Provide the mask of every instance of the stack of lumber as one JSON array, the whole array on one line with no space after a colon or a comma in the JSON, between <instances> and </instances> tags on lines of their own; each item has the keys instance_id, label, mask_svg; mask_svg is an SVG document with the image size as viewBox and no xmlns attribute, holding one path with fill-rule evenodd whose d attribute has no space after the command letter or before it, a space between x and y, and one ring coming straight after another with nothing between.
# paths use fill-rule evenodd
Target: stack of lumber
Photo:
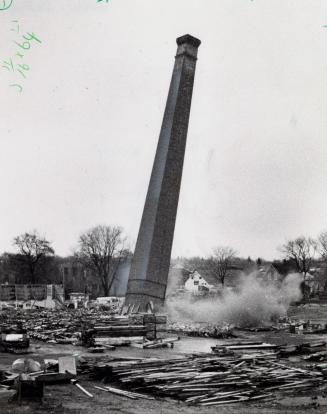
<instances>
[{"instance_id":1,"label":"stack of lumber","mask_svg":"<svg viewBox=\"0 0 327 414\"><path fill-rule=\"evenodd\" d=\"M111 387L104 387L94 386L94 388L111 393L122 396L127 397L133 399L137 399L141 398L146 399L154 399L154 397L150 397L142 394L128 391L115 388Z\"/></svg>"},{"instance_id":2,"label":"stack of lumber","mask_svg":"<svg viewBox=\"0 0 327 414\"><path fill-rule=\"evenodd\" d=\"M175 359L167 359L163 360L155 359L115 360L93 366L93 373L96 378L114 382L122 388L143 393L179 399L188 403L206 406L213 405L227 404L273 398L276 392L286 394L297 394L302 391L314 390L323 385L326 381L322 372L310 371L281 364L264 355L249 358L248 356L222 356L215 354L199 354Z\"/></svg>"},{"instance_id":3,"label":"stack of lumber","mask_svg":"<svg viewBox=\"0 0 327 414\"><path fill-rule=\"evenodd\" d=\"M176 336L172 336L174 337L160 338L151 341L147 340L146 340L141 343L136 343L130 344L134 347L144 349L168 348L173 348L175 342L180 340L180 338Z\"/></svg>"},{"instance_id":4,"label":"stack of lumber","mask_svg":"<svg viewBox=\"0 0 327 414\"><path fill-rule=\"evenodd\" d=\"M245 341L228 344L217 345L211 348L214 352L220 355L228 355L241 354L244 356L248 355L251 358L262 355L269 359L286 358L293 356L300 356L303 360L320 361L327 358L327 343L323 341L306 342L298 345L278 345L259 342L243 342Z\"/></svg>"},{"instance_id":5,"label":"stack of lumber","mask_svg":"<svg viewBox=\"0 0 327 414\"><path fill-rule=\"evenodd\" d=\"M324 341L315 341L313 342L309 342L303 343L299 345L294 345L280 346L279 349L279 355L282 357L296 356L300 356L303 355L306 360L305 356L313 355L321 352L323 353L327 351L326 342Z\"/></svg>"},{"instance_id":6,"label":"stack of lumber","mask_svg":"<svg viewBox=\"0 0 327 414\"><path fill-rule=\"evenodd\" d=\"M212 347L213 352L220 353L226 353L226 351L238 352L242 352L242 353L246 352L250 353L255 352L261 352L274 351L278 349L278 345L260 342L250 341L245 342L244 340L239 342L233 342L235 343L217 345L214 347Z\"/></svg>"},{"instance_id":7,"label":"stack of lumber","mask_svg":"<svg viewBox=\"0 0 327 414\"><path fill-rule=\"evenodd\" d=\"M139 313L123 316L114 316L107 320L100 323L96 322L92 324L85 325L82 334L82 338L83 344L88 346L101 345L128 345L132 342L142 342L146 339L155 339L158 331L165 327L166 319L166 315L146 314Z\"/></svg>"}]
</instances>

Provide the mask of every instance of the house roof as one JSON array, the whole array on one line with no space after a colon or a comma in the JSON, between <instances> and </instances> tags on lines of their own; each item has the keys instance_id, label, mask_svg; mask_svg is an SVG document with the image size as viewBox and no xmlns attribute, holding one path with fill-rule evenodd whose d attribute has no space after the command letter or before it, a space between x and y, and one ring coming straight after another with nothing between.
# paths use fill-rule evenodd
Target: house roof
<instances>
[{"instance_id":1,"label":"house roof","mask_svg":"<svg viewBox=\"0 0 327 414\"><path fill-rule=\"evenodd\" d=\"M208 284L215 286L220 284L213 274L208 270L196 269L192 271L179 266L171 266L169 273L168 280L167 292L168 292L178 287L184 286L185 282L194 271L198 272ZM225 284L228 286L233 286L237 284L240 277L242 273L241 269L236 266L228 270L228 274L225 280Z\"/></svg>"},{"instance_id":2,"label":"house roof","mask_svg":"<svg viewBox=\"0 0 327 414\"><path fill-rule=\"evenodd\" d=\"M192 270L184 268L181 264L171 266L169 273L167 292L168 290L184 286L185 282L194 271L196 271L205 279L208 284L215 286L220 285L220 283L212 273L209 268L204 266L203 268L193 269ZM238 285L241 277L256 271L259 271L261 275L268 274L276 273L280 275L280 273L275 266L271 263L267 263L259 265L253 262L252 262L243 267L237 265L233 265L229 268L224 282L225 286L230 287L234 287Z\"/></svg>"}]
</instances>

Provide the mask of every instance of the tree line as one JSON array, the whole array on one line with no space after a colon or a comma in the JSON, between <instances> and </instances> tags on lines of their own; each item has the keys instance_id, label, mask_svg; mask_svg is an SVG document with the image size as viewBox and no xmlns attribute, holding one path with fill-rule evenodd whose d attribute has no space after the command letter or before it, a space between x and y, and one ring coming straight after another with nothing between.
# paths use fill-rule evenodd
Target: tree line
<instances>
[{"instance_id":1,"label":"tree line","mask_svg":"<svg viewBox=\"0 0 327 414\"><path fill-rule=\"evenodd\" d=\"M324 262L327 266L327 231L322 231L316 239L311 237L301 236L288 240L277 248L281 254L282 260L274 260L273 263L285 274L292 272L301 273L305 279L307 275L317 262ZM213 250L211 255L206 258L196 257L183 259L185 266L192 270L196 269L205 274L209 274L213 276L217 282L224 286L226 280L232 273L235 270L253 269L253 264L260 266L265 263L264 259L258 258L254 262L250 257L243 259L237 256L237 251L231 247L227 246L216 246Z\"/></svg>"},{"instance_id":2,"label":"tree line","mask_svg":"<svg viewBox=\"0 0 327 414\"><path fill-rule=\"evenodd\" d=\"M84 269L89 271L101 286L105 296L109 295L110 290L117 276L117 272L120 265L131 253L128 248L127 241L123 228L119 226L112 226L98 225L82 233L79 237L73 257L74 261ZM32 284L43 282L41 275L49 275L48 281L53 282L55 270L58 274L58 262L54 262L55 252L51 242L36 231L24 233L14 238L13 245L16 253L5 253L0 257L2 273L8 271L18 275L24 274L27 282ZM316 239L309 237L302 236L286 241L279 249L285 264L288 264L291 270L307 275L316 259L327 263L327 231L323 231ZM212 254L205 258L189 258L185 260L186 266L191 269L196 269L205 273L210 273L218 283L224 285L227 278L235 268L241 268L253 262L250 257L246 260L238 258L236 250L228 246L217 246L212 250ZM262 265L263 259L257 258L257 265Z\"/></svg>"},{"instance_id":3,"label":"tree line","mask_svg":"<svg viewBox=\"0 0 327 414\"><path fill-rule=\"evenodd\" d=\"M78 239L77 246L74 252L73 259L75 263L90 271L92 275L101 285L105 296L108 296L112 285L116 277L119 266L124 259L131 253L127 247L127 240L121 227L117 226L110 226L98 225L82 233ZM19 275L25 275L24 281L32 284L44 282L44 275L50 276L45 280L54 282L55 274L60 273L56 264L55 256L55 252L51 242L35 230L33 231L24 233L14 238L13 245L16 253L4 253L1 258L2 272L16 274L19 282Z\"/></svg>"}]
</instances>

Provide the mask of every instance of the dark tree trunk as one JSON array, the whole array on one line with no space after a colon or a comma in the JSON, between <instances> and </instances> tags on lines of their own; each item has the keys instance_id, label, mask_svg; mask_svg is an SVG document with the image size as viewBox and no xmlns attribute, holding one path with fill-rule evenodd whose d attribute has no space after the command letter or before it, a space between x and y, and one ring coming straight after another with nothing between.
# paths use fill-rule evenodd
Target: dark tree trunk
<instances>
[{"instance_id":1,"label":"dark tree trunk","mask_svg":"<svg viewBox=\"0 0 327 414\"><path fill-rule=\"evenodd\" d=\"M106 285L104 285L104 296L107 296L105 297L109 296L109 287Z\"/></svg>"}]
</instances>

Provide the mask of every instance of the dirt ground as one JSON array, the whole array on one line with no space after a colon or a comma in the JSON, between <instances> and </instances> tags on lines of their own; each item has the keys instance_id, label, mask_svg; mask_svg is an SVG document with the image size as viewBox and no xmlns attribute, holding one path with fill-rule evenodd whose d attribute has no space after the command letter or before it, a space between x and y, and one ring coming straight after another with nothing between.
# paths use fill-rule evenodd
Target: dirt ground
<instances>
[{"instance_id":1,"label":"dirt ground","mask_svg":"<svg viewBox=\"0 0 327 414\"><path fill-rule=\"evenodd\" d=\"M19 406L12 404L0 407L1 414L25 414L36 413L43 414L47 413L60 414L102 414L113 413L128 414L132 413L139 414L157 414L161 413L166 414L181 414L220 413L224 414L235 413L250 413L256 414L263 413L267 414L296 413L327 413L327 399L322 398L318 400L320 407L313 408L317 401L313 400L308 396L293 398L285 398L263 404L237 404L215 407L206 407L190 406L178 401L165 399L159 399L150 401L146 400L131 400L124 397L120 397L94 389L93 385L101 385L94 382L91 383L84 381L82 385L94 394L94 398L90 399L79 391L76 387L69 385L59 385L48 387L46 389L44 401L42 405L36 403Z\"/></svg>"},{"instance_id":2,"label":"dirt ground","mask_svg":"<svg viewBox=\"0 0 327 414\"><path fill-rule=\"evenodd\" d=\"M327 398L320 395L316 397L313 392L309 395L300 393L295 397L280 397L264 403L243 403L220 406L206 407L192 406L175 400L159 398L155 400L133 400L111 394L95 389L95 385L101 386L101 383L81 379L81 384L94 395L92 399L83 394L79 389L70 384L46 386L44 399L42 404L36 403L23 403L20 407L15 403L8 403L0 400L0 414L7 414L100 414L115 413L128 414L132 413L139 414L161 413L174 414L229 413L239 414L243 413L256 414L263 413L268 414L295 413L299 414L322 413L327 414ZM155 350L144 350L128 347L118 348L110 353L116 356L142 356L146 357L153 356L167 358L179 356L183 353L189 353L198 351L209 352L212 345L223 341L213 339L184 337L173 349ZM237 331L239 339L262 340L277 344L296 344L320 339L327 340L327 335L302 335L276 331L262 332L255 332ZM65 355L82 355L86 353L84 348L65 345L34 343L34 352L27 356L40 361L46 358L54 358ZM327 321L327 306L318 306L303 306L290 309L290 313L293 318ZM0 352L0 370L8 369L17 356Z\"/></svg>"}]
</instances>

